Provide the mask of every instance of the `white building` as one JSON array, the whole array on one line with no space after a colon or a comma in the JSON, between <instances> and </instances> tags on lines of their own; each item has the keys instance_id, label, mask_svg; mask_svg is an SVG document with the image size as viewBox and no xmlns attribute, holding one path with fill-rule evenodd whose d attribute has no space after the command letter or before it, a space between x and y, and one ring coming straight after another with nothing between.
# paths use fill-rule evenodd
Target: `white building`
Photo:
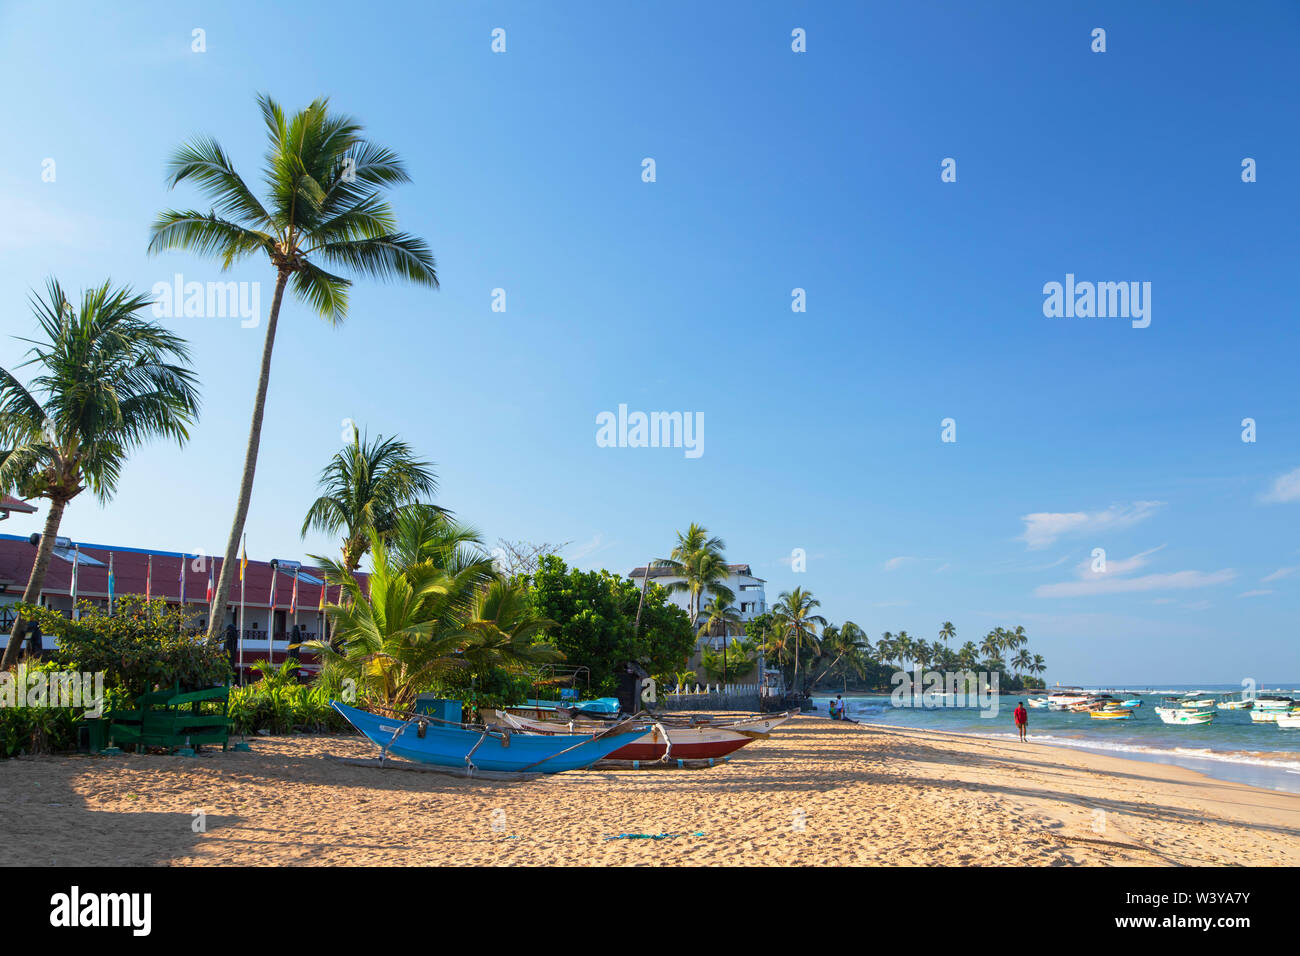
<instances>
[{"instance_id":1,"label":"white building","mask_svg":"<svg viewBox=\"0 0 1300 956\"><path fill-rule=\"evenodd\" d=\"M765 592L765 580L754 576L748 564L729 564L728 568L729 574L724 584L734 595L734 603L740 620L747 622L767 612ZM650 581L664 587L672 583L685 580L670 569L651 567L648 572ZM690 663L691 668L698 666L700 649L706 642L715 649L721 647L722 637L718 634L706 636L700 640ZM690 597L687 591L671 592L668 600L687 611ZM702 624L706 618L703 608L709 604L712 594L707 588L699 599L700 614L698 623ZM647 574L647 567L638 567L628 575L639 588L642 584Z\"/></svg>"}]
</instances>

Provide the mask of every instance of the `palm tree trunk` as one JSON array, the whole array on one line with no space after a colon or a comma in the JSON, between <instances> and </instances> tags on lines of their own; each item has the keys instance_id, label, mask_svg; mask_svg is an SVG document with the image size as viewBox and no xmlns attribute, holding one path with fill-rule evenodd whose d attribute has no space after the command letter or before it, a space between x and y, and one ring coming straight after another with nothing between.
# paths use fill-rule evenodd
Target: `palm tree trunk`
<instances>
[{"instance_id":1,"label":"palm tree trunk","mask_svg":"<svg viewBox=\"0 0 1300 956\"><path fill-rule=\"evenodd\" d=\"M34 564L22 598L23 602L30 604L38 604L66 502L52 499ZM16 665L22 645L20 635L25 623L20 614L16 613L14 622L3 657L0 661L0 672Z\"/></svg>"},{"instance_id":2,"label":"palm tree trunk","mask_svg":"<svg viewBox=\"0 0 1300 956\"><path fill-rule=\"evenodd\" d=\"M650 562L648 561L646 567L646 572L643 578L643 584L639 599L637 612L634 624L634 635L639 633L639 623L649 578Z\"/></svg>"},{"instance_id":3,"label":"palm tree trunk","mask_svg":"<svg viewBox=\"0 0 1300 956\"><path fill-rule=\"evenodd\" d=\"M237 506L212 606L207 637L209 642L216 643L221 636L220 617L224 617L224 609L235 571L238 566L238 550L250 503L260 441L266 394L268 389L275 334L283 295L290 273L282 270L278 275L272 304L268 318L257 389ZM219 615L215 609L223 609Z\"/></svg>"}]
</instances>

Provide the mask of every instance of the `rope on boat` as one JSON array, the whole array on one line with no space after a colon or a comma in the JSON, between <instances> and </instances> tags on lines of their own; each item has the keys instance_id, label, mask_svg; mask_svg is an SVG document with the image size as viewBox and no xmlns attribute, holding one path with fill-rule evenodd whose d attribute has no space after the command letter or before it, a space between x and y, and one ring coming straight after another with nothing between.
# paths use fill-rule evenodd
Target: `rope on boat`
<instances>
[{"instance_id":1,"label":"rope on boat","mask_svg":"<svg viewBox=\"0 0 1300 956\"><path fill-rule=\"evenodd\" d=\"M585 739L557 753L549 755L522 768L519 772L526 772L542 763L563 755L588 743L610 735L617 731L625 724L637 719L636 715L620 721L608 730L601 733L592 735L589 739Z\"/></svg>"}]
</instances>

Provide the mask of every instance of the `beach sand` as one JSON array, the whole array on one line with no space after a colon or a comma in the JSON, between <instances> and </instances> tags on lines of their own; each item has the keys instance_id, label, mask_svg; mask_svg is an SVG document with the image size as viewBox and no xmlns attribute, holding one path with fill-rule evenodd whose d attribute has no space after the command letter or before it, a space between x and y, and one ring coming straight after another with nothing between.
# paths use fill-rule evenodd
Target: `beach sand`
<instances>
[{"instance_id":1,"label":"beach sand","mask_svg":"<svg viewBox=\"0 0 1300 956\"><path fill-rule=\"evenodd\" d=\"M0 761L0 865L467 865L471 864L732 865L894 864L899 865L1295 865L1300 862L1300 796L1212 780L1191 770L1034 744L836 722L802 715L717 767L695 770L591 770L508 783L344 765L324 755L372 757L376 751L358 736L253 738L251 753L207 752L196 758L153 755L39 757ZM622 834L666 834L666 839L609 839ZM203 811L206 832L195 832L195 811Z\"/></svg>"}]
</instances>

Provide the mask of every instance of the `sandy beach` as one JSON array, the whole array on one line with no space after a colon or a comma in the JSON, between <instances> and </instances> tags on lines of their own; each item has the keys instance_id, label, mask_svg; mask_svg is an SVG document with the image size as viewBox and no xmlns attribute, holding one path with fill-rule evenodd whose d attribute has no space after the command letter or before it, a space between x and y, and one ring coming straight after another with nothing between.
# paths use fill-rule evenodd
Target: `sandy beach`
<instances>
[{"instance_id":1,"label":"sandy beach","mask_svg":"<svg viewBox=\"0 0 1300 956\"><path fill-rule=\"evenodd\" d=\"M0 865L468 865L472 864L731 865L1295 865L1300 862L1300 796L1212 780L1191 770L1038 745L852 724L803 715L718 767L695 770L590 770L509 783L352 766L326 759L326 754L369 758L375 751L359 737L298 736L254 739L251 753L213 752L190 758L157 755L113 757L63 756L14 759L0 763ZM206 832L195 832L196 811L202 811Z\"/></svg>"}]
</instances>

